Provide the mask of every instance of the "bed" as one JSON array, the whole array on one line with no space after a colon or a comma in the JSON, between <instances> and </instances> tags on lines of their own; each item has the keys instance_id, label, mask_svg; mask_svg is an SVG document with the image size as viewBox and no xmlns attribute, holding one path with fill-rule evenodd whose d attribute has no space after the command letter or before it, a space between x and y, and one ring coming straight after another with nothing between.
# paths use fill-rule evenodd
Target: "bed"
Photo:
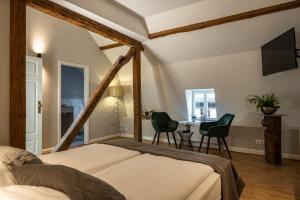
<instances>
[{"instance_id":1,"label":"bed","mask_svg":"<svg viewBox=\"0 0 300 200\"><path fill-rule=\"evenodd\" d=\"M50 166L61 165L73 168L90 175L98 180L102 180L110 185L129 200L201 200L229 200L238 199L240 193L243 188L243 183L234 169L231 169L230 161L214 156L149 145L127 140L117 140L100 144L93 144L56 153L39 156L42 161ZM37 187L31 187L23 188L17 185L10 184L8 187L0 187L0 196L9 194L15 191L20 191L25 194L24 198L20 197L6 198L8 200L22 199L23 200L30 199L31 195L33 200L42 195L46 195L44 199L55 200L53 199L66 200L70 198L64 194L55 190L51 191L51 188Z\"/></svg>"},{"instance_id":2,"label":"bed","mask_svg":"<svg viewBox=\"0 0 300 200\"><path fill-rule=\"evenodd\" d=\"M214 172L212 168L207 165L185 161L181 161L161 156L156 156L148 154L142 154L139 152L105 144L94 144L57 153L45 155L40 157L45 163L54 164L60 164L75 168L89 174L101 179L110 184L123 194L129 200L146 200L150 199L163 200L180 200L184 199L193 200L209 199L213 200L217 200L221 199L221 182L220 175Z\"/></svg>"}]
</instances>

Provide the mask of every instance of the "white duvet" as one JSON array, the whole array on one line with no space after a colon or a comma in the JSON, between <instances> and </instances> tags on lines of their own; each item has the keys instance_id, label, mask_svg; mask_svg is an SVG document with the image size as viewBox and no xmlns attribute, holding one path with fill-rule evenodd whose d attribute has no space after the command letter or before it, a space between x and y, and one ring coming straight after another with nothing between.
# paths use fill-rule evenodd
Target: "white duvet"
<instances>
[{"instance_id":1,"label":"white duvet","mask_svg":"<svg viewBox=\"0 0 300 200\"><path fill-rule=\"evenodd\" d=\"M113 186L129 200L221 200L221 182L220 175L215 173L210 166L198 163L177 160L165 157L142 154L138 152L112 146L100 144L95 144L71 150L47 155L41 157L43 161L52 164L61 164L69 166L90 174L105 181ZM15 182L12 178L10 173L0 176L0 200L70 200L65 194L48 188L40 187L13 185ZM0 164L0 172L7 172Z\"/></svg>"}]
</instances>

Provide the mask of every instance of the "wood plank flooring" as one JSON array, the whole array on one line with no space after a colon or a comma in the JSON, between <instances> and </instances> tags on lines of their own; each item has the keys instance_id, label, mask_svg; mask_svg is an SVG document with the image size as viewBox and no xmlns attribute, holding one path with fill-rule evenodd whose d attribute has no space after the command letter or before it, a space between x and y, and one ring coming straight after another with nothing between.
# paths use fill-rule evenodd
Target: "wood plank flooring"
<instances>
[{"instance_id":1,"label":"wood plank flooring","mask_svg":"<svg viewBox=\"0 0 300 200\"><path fill-rule=\"evenodd\" d=\"M300 200L300 161L291 160L283 159L283 162L281 166L272 165L265 162L264 157L255 155L241 153L231 152L232 158L232 162L235 167L245 181L246 185L241 197L241 200ZM217 155L228 158L226 151L220 152L214 149L210 149L209 153ZM202 148L200 152L204 153L206 152L206 148ZM159 145L166 145L168 144L162 143ZM149 143L149 141L145 141L145 143Z\"/></svg>"}]
</instances>

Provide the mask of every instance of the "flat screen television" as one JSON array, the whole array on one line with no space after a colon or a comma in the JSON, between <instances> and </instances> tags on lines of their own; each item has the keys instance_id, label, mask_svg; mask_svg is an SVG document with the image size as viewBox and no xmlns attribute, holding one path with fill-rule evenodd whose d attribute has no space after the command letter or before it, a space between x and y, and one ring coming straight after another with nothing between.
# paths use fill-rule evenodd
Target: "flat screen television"
<instances>
[{"instance_id":1,"label":"flat screen television","mask_svg":"<svg viewBox=\"0 0 300 200\"><path fill-rule=\"evenodd\" d=\"M296 47L295 28L292 28L278 37L269 42L261 47L262 57L263 76L265 76L284 71L297 68L297 52Z\"/></svg>"}]
</instances>

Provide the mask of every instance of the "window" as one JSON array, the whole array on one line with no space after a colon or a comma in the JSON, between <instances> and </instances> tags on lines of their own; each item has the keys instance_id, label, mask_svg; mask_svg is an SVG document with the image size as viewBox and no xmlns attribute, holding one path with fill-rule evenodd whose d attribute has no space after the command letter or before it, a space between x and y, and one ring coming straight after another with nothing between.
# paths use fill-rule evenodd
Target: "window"
<instances>
[{"instance_id":1,"label":"window","mask_svg":"<svg viewBox=\"0 0 300 200\"><path fill-rule=\"evenodd\" d=\"M197 89L195 90L186 90L186 95L188 107L189 119L191 119L193 115L194 116L198 119L200 119L202 115L203 117L207 119L216 119L217 117L216 103L215 98L215 94L214 89Z\"/></svg>"}]
</instances>

